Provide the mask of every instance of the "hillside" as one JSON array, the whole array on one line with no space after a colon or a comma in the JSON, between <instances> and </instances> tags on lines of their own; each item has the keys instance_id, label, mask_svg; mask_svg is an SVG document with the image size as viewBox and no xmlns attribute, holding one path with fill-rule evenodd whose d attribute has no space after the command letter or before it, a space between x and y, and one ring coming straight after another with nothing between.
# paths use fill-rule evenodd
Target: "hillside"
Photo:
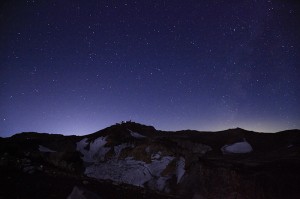
<instances>
[{"instance_id":1,"label":"hillside","mask_svg":"<svg viewBox=\"0 0 300 199\"><path fill-rule=\"evenodd\" d=\"M122 122L94 133L83 136L65 136L56 134L20 133L8 138L0 138L0 198L153 198L210 198L214 199L221 198L254 198L258 199L269 198L275 199L284 198L298 198L300 191L300 130L292 130L275 133L258 133L238 128L217 132L202 132L189 130L173 132L159 131L153 127L131 122Z\"/></svg>"}]
</instances>

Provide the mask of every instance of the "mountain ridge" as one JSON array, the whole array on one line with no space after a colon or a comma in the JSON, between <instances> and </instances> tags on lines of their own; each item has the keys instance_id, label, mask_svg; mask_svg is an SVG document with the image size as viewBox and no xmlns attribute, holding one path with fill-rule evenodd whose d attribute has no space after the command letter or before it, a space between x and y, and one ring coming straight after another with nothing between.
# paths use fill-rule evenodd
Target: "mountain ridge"
<instances>
[{"instance_id":1,"label":"mountain ridge","mask_svg":"<svg viewBox=\"0 0 300 199\"><path fill-rule=\"evenodd\" d=\"M116 127L134 127L134 129L141 127L148 130L145 131L147 132L152 131L167 133L180 133L184 132L201 133L215 133L230 132L234 132L238 131L243 132L251 132L256 133L273 134L289 132L296 132L300 133L300 129L291 129L283 130L275 132L260 132L244 129L239 127L216 131L207 131L195 130L189 129L172 131L164 130L158 130L153 126L130 121L126 121L126 122L117 123L108 127L102 129L95 132L83 135L78 135L74 134L68 135L52 133L45 133L29 131L27 132L23 132L17 133L8 137L1 137L0 135L0 138L8 138L18 136L20 136L20 134L25 135L35 134L44 135L60 135L69 137L76 136L80 137L85 136L90 136L94 134L98 134L102 132L102 131L106 131L114 129Z\"/></svg>"},{"instance_id":2,"label":"mountain ridge","mask_svg":"<svg viewBox=\"0 0 300 199\"><path fill-rule=\"evenodd\" d=\"M0 185L5 188L0 193L0 198L34 198L36 189L23 190L29 185L33 187L41 186L38 193L41 198L71 198L82 197L75 194L86 191L102 198L211 198L259 198L273 198L277 199L287 197L296 199L300 192L300 130L289 130L276 133L260 133L237 128L214 132L187 130L174 132L157 130L153 127L129 121L116 124L93 133L80 136L27 132L0 139ZM58 182L53 186L59 189L65 187L61 192L49 194L49 187L57 177L67 184ZM36 182L43 178L47 180L41 185ZM115 190L119 191L122 195L118 195ZM21 183L19 179L23 179Z\"/></svg>"}]
</instances>

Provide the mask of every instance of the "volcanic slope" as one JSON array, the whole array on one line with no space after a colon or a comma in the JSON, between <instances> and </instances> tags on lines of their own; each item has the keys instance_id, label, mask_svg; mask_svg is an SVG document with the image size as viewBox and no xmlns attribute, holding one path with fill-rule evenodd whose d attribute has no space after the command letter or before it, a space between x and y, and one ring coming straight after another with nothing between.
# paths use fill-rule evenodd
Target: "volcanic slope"
<instances>
[{"instance_id":1,"label":"volcanic slope","mask_svg":"<svg viewBox=\"0 0 300 199\"><path fill-rule=\"evenodd\" d=\"M0 178L1 183L0 198L76 198L80 197L95 198L219 198L298 198L300 191L300 130L292 130L275 133L259 133L245 130L239 128L216 132L202 132L189 130L173 132L160 131L151 126L144 125L133 122L123 122L94 133L83 136L65 136L56 134L24 133L17 134L9 138L0 138Z\"/></svg>"}]
</instances>

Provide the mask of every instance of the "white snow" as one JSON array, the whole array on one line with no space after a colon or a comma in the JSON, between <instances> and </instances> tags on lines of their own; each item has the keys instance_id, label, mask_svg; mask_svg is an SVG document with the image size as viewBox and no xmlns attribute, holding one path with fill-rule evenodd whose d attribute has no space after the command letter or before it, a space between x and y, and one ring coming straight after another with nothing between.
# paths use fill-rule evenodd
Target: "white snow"
<instances>
[{"instance_id":1,"label":"white snow","mask_svg":"<svg viewBox=\"0 0 300 199\"><path fill-rule=\"evenodd\" d=\"M181 158L177 161L176 166L177 166L176 168L177 184L178 184L185 173L185 159L183 157L179 157Z\"/></svg>"},{"instance_id":2,"label":"white snow","mask_svg":"<svg viewBox=\"0 0 300 199\"><path fill-rule=\"evenodd\" d=\"M159 151L158 153L154 154L151 155L151 159L153 160L154 159L159 159L161 156L161 152Z\"/></svg>"},{"instance_id":3,"label":"white snow","mask_svg":"<svg viewBox=\"0 0 300 199\"><path fill-rule=\"evenodd\" d=\"M57 152L55 151L50 149L44 146L40 145L39 146L39 151L42 152Z\"/></svg>"},{"instance_id":4,"label":"white snow","mask_svg":"<svg viewBox=\"0 0 300 199\"><path fill-rule=\"evenodd\" d=\"M126 159L128 160L111 161L104 163L100 163L91 165L86 168L85 173L87 176L92 177L98 179L108 179L121 183L126 183L138 186L143 186L143 185L146 181L150 180L152 176L148 170L144 165L145 164L141 161L130 160Z\"/></svg>"},{"instance_id":5,"label":"white snow","mask_svg":"<svg viewBox=\"0 0 300 199\"><path fill-rule=\"evenodd\" d=\"M253 151L253 149L251 145L244 139L245 140L241 142L237 142L235 143L230 145L226 145L221 148L221 149L224 154L229 153L248 153L252 151Z\"/></svg>"},{"instance_id":6,"label":"white snow","mask_svg":"<svg viewBox=\"0 0 300 199\"><path fill-rule=\"evenodd\" d=\"M95 140L91 142L88 150L84 148L90 143L86 142L89 140L86 138L85 138L77 143L77 150L83 154L83 155L82 159L86 162L94 162L103 161L105 157L106 153L111 149L109 147L105 147L106 142L107 144L106 137L100 137Z\"/></svg>"},{"instance_id":7,"label":"white snow","mask_svg":"<svg viewBox=\"0 0 300 199\"><path fill-rule=\"evenodd\" d=\"M126 158L125 160L121 160L115 161L114 160L106 162L94 164L86 168L85 173L87 176L99 179L109 179L116 182L132 184L132 185L139 186L143 187L145 183L153 179L156 179L161 191L165 185L165 181L167 178L161 176L162 171L166 168L166 166L175 158L170 156L165 156L160 159L153 159L151 163L148 164L144 162L139 160L135 160L131 157Z\"/></svg>"},{"instance_id":8,"label":"white snow","mask_svg":"<svg viewBox=\"0 0 300 199\"><path fill-rule=\"evenodd\" d=\"M176 157L163 155L160 151L151 155L151 162L147 163L141 160L137 160L130 156L124 159L119 158L122 151L127 148L133 148L134 144L125 143L111 147L106 147L106 137L100 137L90 143L86 137L77 143L77 150L83 154L82 160L93 164L87 165L84 172L88 177L111 180L115 183L125 183L142 187L146 186L151 189L163 191L168 191L168 180L172 178L175 174L177 178L177 183L179 183L185 172L184 168L185 166L185 161L182 157L178 160L176 169L175 169L166 175L162 176L162 173L166 168ZM115 155L109 159L103 161L107 152L112 149L114 151ZM144 150L151 152L150 147L148 147ZM137 136L133 131L133 136Z\"/></svg>"},{"instance_id":9,"label":"white snow","mask_svg":"<svg viewBox=\"0 0 300 199\"><path fill-rule=\"evenodd\" d=\"M132 137L139 139L144 138L145 138L147 137L136 132L134 132L130 130L129 130Z\"/></svg>"},{"instance_id":10,"label":"white snow","mask_svg":"<svg viewBox=\"0 0 300 199\"><path fill-rule=\"evenodd\" d=\"M146 164L144 165L148 168L152 175L156 176L160 176L161 173L166 167L174 158L175 157L168 156L164 156L157 159L152 159L152 162L150 164Z\"/></svg>"}]
</instances>

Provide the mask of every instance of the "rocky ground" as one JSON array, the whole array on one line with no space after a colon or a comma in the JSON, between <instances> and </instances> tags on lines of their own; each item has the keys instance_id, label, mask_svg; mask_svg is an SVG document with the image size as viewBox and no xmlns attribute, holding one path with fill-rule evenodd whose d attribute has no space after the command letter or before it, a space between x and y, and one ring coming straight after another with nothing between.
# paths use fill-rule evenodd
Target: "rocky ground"
<instances>
[{"instance_id":1,"label":"rocky ground","mask_svg":"<svg viewBox=\"0 0 300 199\"><path fill-rule=\"evenodd\" d=\"M169 132L159 131L152 127L130 122L124 122L85 136L69 136L34 133L21 133L8 138L0 138L0 198L160 198L182 198L219 199L275 198L299 198L300 192L300 130L293 130L275 133L258 133L237 128L218 132L205 132L191 131Z\"/></svg>"}]
</instances>

